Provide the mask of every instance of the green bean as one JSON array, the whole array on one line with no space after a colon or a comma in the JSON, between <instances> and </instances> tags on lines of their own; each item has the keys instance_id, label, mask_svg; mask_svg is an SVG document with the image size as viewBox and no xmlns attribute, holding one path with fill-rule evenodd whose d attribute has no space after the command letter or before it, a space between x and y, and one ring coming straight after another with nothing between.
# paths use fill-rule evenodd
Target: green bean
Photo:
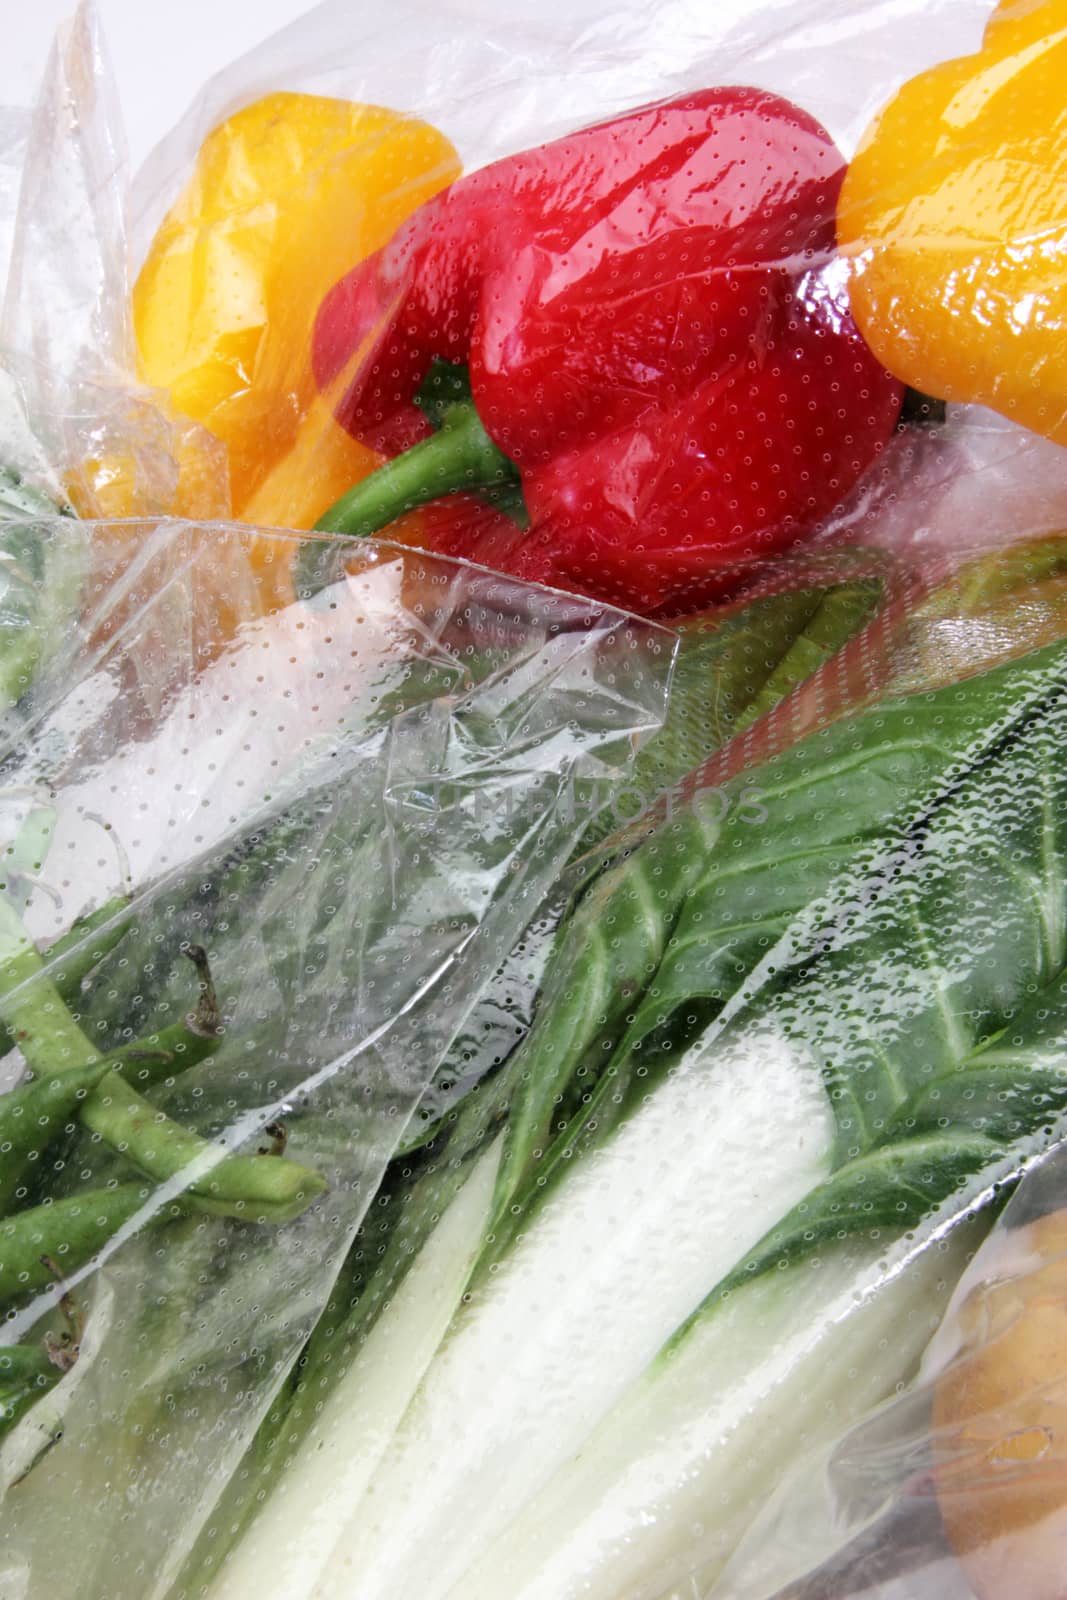
<instances>
[{"instance_id":1,"label":"green bean","mask_svg":"<svg viewBox=\"0 0 1067 1600\"><path fill-rule=\"evenodd\" d=\"M150 1105L114 1071L101 1082L82 1108L82 1122L158 1183L207 1166L208 1170L192 1179L186 1199L197 1208L218 1215L237 1215L247 1220L284 1221L300 1214L326 1186L318 1174L293 1162L273 1156L235 1156L180 1125Z\"/></svg>"},{"instance_id":2,"label":"green bean","mask_svg":"<svg viewBox=\"0 0 1067 1600\"><path fill-rule=\"evenodd\" d=\"M93 1063L101 1058L72 1016L45 961L28 936L15 909L7 898L0 894L0 1019L18 1044L30 1068L42 1075L51 1076Z\"/></svg>"},{"instance_id":3,"label":"green bean","mask_svg":"<svg viewBox=\"0 0 1067 1600\"><path fill-rule=\"evenodd\" d=\"M86 1264L118 1229L136 1214L152 1193L152 1186L132 1181L112 1188L89 1191L60 1201L46 1202L0 1222L0 1302L10 1301L55 1283L55 1266L68 1274ZM172 1202L166 1214L179 1215L179 1206Z\"/></svg>"},{"instance_id":4,"label":"green bean","mask_svg":"<svg viewBox=\"0 0 1067 1600\"><path fill-rule=\"evenodd\" d=\"M18 1193L31 1163L38 1159L91 1088L113 1067L134 1086L143 1087L191 1067L217 1050L222 1038L221 1019L206 954L200 946L189 946L185 951L201 976L197 1009L181 1022L110 1054L86 1067L48 1077L37 1077L0 1098L0 1212L6 1210Z\"/></svg>"},{"instance_id":5,"label":"green bean","mask_svg":"<svg viewBox=\"0 0 1067 1600\"><path fill-rule=\"evenodd\" d=\"M12 1382L21 1382L27 1379L44 1377L53 1365L43 1344L0 1346L0 1387Z\"/></svg>"},{"instance_id":6,"label":"green bean","mask_svg":"<svg viewBox=\"0 0 1067 1600\"><path fill-rule=\"evenodd\" d=\"M45 1347L41 1344L0 1347L0 1434L10 1428L41 1395L59 1379L62 1371L51 1360Z\"/></svg>"},{"instance_id":7,"label":"green bean","mask_svg":"<svg viewBox=\"0 0 1067 1600\"><path fill-rule=\"evenodd\" d=\"M222 1041L221 1036L196 1034L184 1020L120 1048L108 1056L114 1068L130 1085L142 1090L168 1080L207 1059L217 1051Z\"/></svg>"},{"instance_id":8,"label":"green bean","mask_svg":"<svg viewBox=\"0 0 1067 1600\"><path fill-rule=\"evenodd\" d=\"M189 1184L191 1200L213 1215L236 1215L249 1220L284 1221L300 1214L325 1187L323 1180L310 1169L274 1156L232 1157L220 1146L201 1138L159 1112L114 1070L106 1072L81 1105L80 1121L150 1177L164 1182L189 1169L206 1169ZM0 1019L16 1028L26 1061L37 1074L52 1077L104 1061L68 1011L10 902L0 895L0 948L9 952L0 969Z\"/></svg>"},{"instance_id":9,"label":"green bean","mask_svg":"<svg viewBox=\"0 0 1067 1600\"><path fill-rule=\"evenodd\" d=\"M0 1210L5 1210L16 1196L30 1163L38 1158L67 1124L78 1105L108 1071L108 1061L103 1059L87 1066L60 1074L35 1078L0 1096Z\"/></svg>"},{"instance_id":10,"label":"green bean","mask_svg":"<svg viewBox=\"0 0 1067 1600\"><path fill-rule=\"evenodd\" d=\"M65 1004L72 1007L79 998L84 981L99 963L114 950L129 931L132 920L126 896L115 896L97 909L75 920L68 931L53 943L43 954L47 970Z\"/></svg>"}]
</instances>

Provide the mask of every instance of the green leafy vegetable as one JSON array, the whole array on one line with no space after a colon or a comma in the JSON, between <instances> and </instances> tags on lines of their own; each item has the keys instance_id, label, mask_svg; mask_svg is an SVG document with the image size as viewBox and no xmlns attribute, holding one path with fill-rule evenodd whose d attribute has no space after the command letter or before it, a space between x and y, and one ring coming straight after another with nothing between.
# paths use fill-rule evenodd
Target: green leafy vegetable
<instances>
[{"instance_id":1,"label":"green leafy vegetable","mask_svg":"<svg viewBox=\"0 0 1067 1600\"><path fill-rule=\"evenodd\" d=\"M866 1305L892 1251L911 1285L910 1246L942 1208L961 1215L987 1201L1058 1128L1067 1103L1067 1036L1064 1031L1065 887L1067 644L1055 644L936 691L899 695L840 719L665 821L591 881L565 916L542 976L538 1009L524 1040L393 1170L291 1383L279 1397L242 1490L261 1494L283 1466L280 1508L322 1495L321 1546L293 1555L291 1594L340 1595L347 1572L361 1572L361 1595L514 1596L650 1594L666 1527L682 1538L723 1429L739 1425L721 1394L710 1433L702 1424L709 1349L733 1361L720 1339L727 1321L745 1341L738 1297L794 1340L809 1273L828 1262L828 1350L857 1295ZM387 1338L397 1297L417 1297L426 1245L494 1151L492 1201L467 1208L464 1251L475 1263L436 1356L413 1373L393 1430L380 1439L340 1504L314 1471L321 1440L345 1422L320 1417L336 1381L359 1417L361 1362ZM222 1572L217 1597L251 1594L269 1536L277 1551L279 1525L266 1515ZM648 1496L641 1534L630 1520L617 1546L602 1531L629 1474ZM859 1404L898 1381L919 1346L904 1340ZM646 1472L650 1420L661 1402L678 1429ZM448 1470L440 1473L440 1450L462 1435ZM238 1494L224 1513L236 1530L244 1516ZM521 1367L512 1375L502 1352L513 1347ZM201 1549L199 1572L217 1563Z\"/></svg>"},{"instance_id":2,"label":"green leafy vegetable","mask_svg":"<svg viewBox=\"0 0 1067 1600\"><path fill-rule=\"evenodd\" d=\"M827 704L824 725L770 760L672 806L647 807L664 787L815 674L870 616L882 588L867 572L756 596L683 642L672 719L641 759L630 799L646 820L597 850L601 818L578 840L579 864L472 1016L388 1169L296 1366L277 1379L254 1447L224 1490L175 1591L238 1600L273 1590L296 1600L378 1599L411 1592L426 1600L620 1600L682 1581L679 1550L707 1586L752 1504L799 1446L882 1396L908 1375L983 1219L1031 1155L1060 1133L1067 1108L1067 779L1057 758L1067 734L1067 646L1056 592L1064 562L1049 544L1009 572L974 575L913 611L906 640L889 639L886 669L905 685L936 657L949 675L962 658L938 653L940 623L976 610L999 621L1037 566L1044 607L1025 656L1000 642L962 663L967 676L927 692L894 692L847 715ZM197 1225L196 1206L240 1218L252 1182L304 1184L304 1170L270 1155L226 1156L141 1097L182 1043L172 1024L129 1049L87 1059L85 1036L12 921L0 1013L39 1075L18 1094L57 1095L57 1062L80 1063L76 1103L56 1106L112 1151L107 1187L41 1197L0 1224L0 1293L48 1284L47 1254L62 1237L80 1261L172 1179L197 1175L167 1213L176 1232ZM387 903L360 914L362 879L375 870L376 833L310 798L232 858L203 906L206 927L225 927L228 906L255 907L266 979L284 993L334 985L340 972L322 930L333 919L402 959L413 929L396 930ZM181 1358L207 1382L244 1383L254 1356L229 1357L225 1295L198 1302ZM278 891L277 867L306 829L324 845L300 904ZM41 1377L39 1348L12 1358L12 1418ZM240 1244L233 1296L265 1296L253 1246ZM218 1008L201 1016L197 1060L210 1056ZM417 933L431 950L441 928L430 917ZM836 1375L842 1363L859 1375L842 1396Z\"/></svg>"},{"instance_id":3,"label":"green leafy vegetable","mask_svg":"<svg viewBox=\"0 0 1067 1600\"><path fill-rule=\"evenodd\" d=\"M607 837L666 798L669 806L679 804L672 791L695 767L782 702L826 663L875 616L887 590L887 574L877 558L861 552L838 552L826 561L783 562L765 591L684 621L678 626L678 643L665 722L636 756L624 790L596 809L603 796L594 788L578 792L578 818L588 807L594 813L580 834L575 850L577 879L603 868ZM545 953L554 930L575 893L575 881L568 881L509 959L479 1005L438 1076L428 1088L397 1153L403 1158L433 1138L442 1115L488 1070L493 1071L529 1026ZM565 1017L555 1025L565 1032Z\"/></svg>"}]
</instances>

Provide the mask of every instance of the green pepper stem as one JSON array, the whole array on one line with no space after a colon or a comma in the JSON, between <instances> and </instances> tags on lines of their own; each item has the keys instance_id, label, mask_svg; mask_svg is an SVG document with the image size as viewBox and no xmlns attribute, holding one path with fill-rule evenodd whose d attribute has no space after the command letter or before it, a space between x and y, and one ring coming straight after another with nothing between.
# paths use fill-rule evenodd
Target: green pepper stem
<instances>
[{"instance_id":1,"label":"green pepper stem","mask_svg":"<svg viewBox=\"0 0 1067 1600\"><path fill-rule=\"evenodd\" d=\"M489 437L472 401L459 401L447 406L441 429L395 458L349 490L316 522L316 530L360 537L372 535L406 512L450 494L494 486L517 479L517 468Z\"/></svg>"},{"instance_id":2,"label":"green pepper stem","mask_svg":"<svg viewBox=\"0 0 1067 1600\"><path fill-rule=\"evenodd\" d=\"M519 486L518 468L490 438L472 400L457 400L444 409L440 430L390 461L349 490L315 523L315 530L359 539L374 534L407 512L452 494ZM297 557L296 584L299 593L315 592L329 581L335 546L307 540Z\"/></svg>"}]
</instances>

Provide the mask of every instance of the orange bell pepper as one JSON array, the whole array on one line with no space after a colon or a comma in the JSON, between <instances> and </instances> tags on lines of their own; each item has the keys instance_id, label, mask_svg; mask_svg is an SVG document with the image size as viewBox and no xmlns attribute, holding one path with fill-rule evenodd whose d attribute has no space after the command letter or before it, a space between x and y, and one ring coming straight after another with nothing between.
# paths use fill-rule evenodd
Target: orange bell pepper
<instances>
[{"instance_id":1,"label":"orange bell pepper","mask_svg":"<svg viewBox=\"0 0 1067 1600\"><path fill-rule=\"evenodd\" d=\"M76 501L100 515L133 516L164 508L186 516L224 515L263 526L308 528L346 486L375 468L378 459L337 425L329 399L318 392L309 362L311 323L324 294L354 261L380 247L409 212L456 177L461 167L450 141L426 123L386 109L311 95L276 92L235 113L205 139L189 182L157 232L133 290L133 314L143 382L165 393L180 418L190 419L226 448L230 493L225 511L205 498L205 435L196 428L177 429L174 450L177 479L170 507L147 504L136 461L115 453L88 465ZM289 599L287 545L276 540L251 540L248 554L261 571L265 601Z\"/></svg>"},{"instance_id":2,"label":"orange bell pepper","mask_svg":"<svg viewBox=\"0 0 1067 1600\"><path fill-rule=\"evenodd\" d=\"M206 521L232 518L262 526L308 528L345 488L376 467L378 458L336 423L330 397L319 393L310 368L311 325L324 294L355 261L379 248L412 210L455 178L462 168L451 142L427 123L383 108L306 94L274 93L236 112L207 135L186 188L161 223L132 292L141 381L157 392L155 408L141 402L108 422L97 458L83 462L67 482L73 504L83 517L139 519L137 538L157 514ZM263 536L243 545L258 575L258 603L261 608L290 599L291 542ZM209 610L219 638L231 633L241 607L226 603L229 590L247 586L247 575L218 573ZM98 528L102 558L122 562L130 528Z\"/></svg>"},{"instance_id":3,"label":"orange bell pepper","mask_svg":"<svg viewBox=\"0 0 1067 1600\"><path fill-rule=\"evenodd\" d=\"M453 180L461 168L451 143L425 122L377 107L303 94L275 93L241 110L210 133L201 150L192 179L158 230L134 289L134 323L145 382L168 391L178 412L201 423L228 446L232 511L238 519L308 527L351 477L368 471L374 459L345 435L316 391L308 359L314 314L325 293L354 261L377 249L416 206Z\"/></svg>"},{"instance_id":4,"label":"orange bell pepper","mask_svg":"<svg viewBox=\"0 0 1067 1600\"><path fill-rule=\"evenodd\" d=\"M1067 309L1067 123L1063 108L1067 77L1067 0L1003 0L989 20L979 53L945 63L907 82L869 128L845 177L838 208L838 241L851 262L850 303L856 321L875 354L895 376L922 392L950 400L983 403L1067 445L1067 380L1062 348Z\"/></svg>"}]
</instances>

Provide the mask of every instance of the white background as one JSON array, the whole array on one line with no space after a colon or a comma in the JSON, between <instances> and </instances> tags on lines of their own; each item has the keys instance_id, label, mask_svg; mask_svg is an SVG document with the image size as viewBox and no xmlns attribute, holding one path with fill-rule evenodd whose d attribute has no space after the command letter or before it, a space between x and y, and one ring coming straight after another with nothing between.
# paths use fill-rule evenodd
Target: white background
<instances>
[{"instance_id":1,"label":"white background","mask_svg":"<svg viewBox=\"0 0 1067 1600\"><path fill-rule=\"evenodd\" d=\"M310 8L310 0L96 0L116 78L134 168L161 136L173 126L204 81L245 51ZM55 28L75 10L75 0L0 0L4 47L0 54L0 105L30 105L34 100ZM377 6L381 0L361 0Z\"/></svg>"},{"instance_id":2,"label":"white background","mask_svg":"<svg viewBox=\"0 0 1067 1600\"><path fill-rule=\"evenodd\" d=\"M575 90L532 76L525 101L512 93L506 106L490 106L486 116L512 118L516 129L488 145L482 160L529 143L530 116L543 136L546 108L570 126L651 96L650 86L693 85L671 45L672 32L702 40L704 53L736 23L742 31L723 56L728 80L750 81L750 55L743 31L752 19L760 84L795 99L825 122L845 153L894 85L935 60L976 48L993 0L776 0L618 0L620 30L633 35L635 18L645 16L645 42L655 59L633 78L624 68L626 51L607 59L619 71L617 89L599 99L597 52L588 53L575 77ZM312 0L95 0L112 66L134 172L210 78L265 39L315 7ZM454 43L438 13L490 17L493 36L540 59L548 36L562 40L559 59L565 61L572 11L594 14L598 7L557 0L443 0L407 8L427 16L439 58L449 59ZM0 106L33 104L55 29L75 10L76 0L1 0ZM392 106L413 103L410 81L394 82L395 52L383 48L382 36L389 31L390 0L351 0L339 9L349 39L364 37L377 69L372 97ZM360 96L358 76L352 81L316 84L316 92ZM426 41L419 36L412 40L415 77L424 89ZM454 105L448 107L450 136L461 135ZM781 35L780 54L765 47Z\"/></svg>"}]
</instances>

